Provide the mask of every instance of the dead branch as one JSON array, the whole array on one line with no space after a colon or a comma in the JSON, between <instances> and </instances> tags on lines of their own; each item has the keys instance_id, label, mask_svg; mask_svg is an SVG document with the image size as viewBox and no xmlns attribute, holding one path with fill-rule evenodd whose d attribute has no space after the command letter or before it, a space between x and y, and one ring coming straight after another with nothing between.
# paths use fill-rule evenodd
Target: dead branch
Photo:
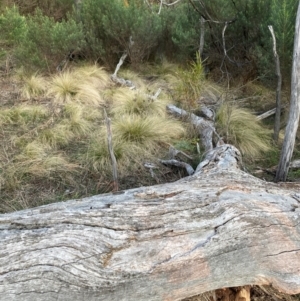
<instances>
[{"instance_id":1,"label":"dead branch","mask_svg":"<svg viewBox=\"0 0 300 301\"><path fill-rule=\"evenodd\" d=\"M281 106L281 93L282 79L280 67L280 62L278 54L276 48L276 40L273 28L273 26L269 25L268 27L271 33L273 42L273 51L276 68L277 83L276 94L276 111L275 115L274 132L274 139L277 143L278 140L280 128L280 124Z\"/></svg>"},{"instance_id":2,"label":"dead branch","mask_svg":"<svg viewBox=\"0 0 300 301\"><path fill-rule=\"evenodd\" d=\"M195 171L191 165L187 163L180 161L179 161L175 159L171 159L169 160L160 160L161 163L165 165L180 167L186 169L186 170L189 176L190 175L194 174Z\"/></svg>"}]
</instances>

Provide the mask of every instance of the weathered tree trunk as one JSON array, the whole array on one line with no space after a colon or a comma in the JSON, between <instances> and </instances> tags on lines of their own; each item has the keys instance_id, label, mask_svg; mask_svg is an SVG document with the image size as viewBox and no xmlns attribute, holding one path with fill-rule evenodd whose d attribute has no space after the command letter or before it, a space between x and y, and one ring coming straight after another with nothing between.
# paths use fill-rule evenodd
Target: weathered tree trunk
<instances>
[{"instance_id":1,"label":"weathered tree trunk","mask_svg":"<svg viewBox=\"0 0 300 301\"><path fill-rule=\"evenodd\" d=\"M175 301L204 292L220 288L255 284L264 285L270 284L281 291L291 294L300 293L300 185L278 184L264 182L238 169L239 152L231 145L220 145L206 157L207 162L192 176L173 183L135 189L54 204L12 213L0 215L0 300L11 301L63 300L77 301L166 300Z\"/></svg>"},{"instance_id":2,"label":"weathered tree trunk","mask_svg":"<svg viewBox=\"0 0 300 301\"><path fill-rule=\"evenodd\" d=\"M295 30L294 47L293 58L291 91L290 108L288 122L285 132L285 136L281 153L280 161L278 167L276 175L276 181L286 181L289 169L290 162L292 157L295 142L296 134L298 128L300 111L300 84L299 80L300 76L300 1L298 7Z\"/></svg>"}]
</instances>

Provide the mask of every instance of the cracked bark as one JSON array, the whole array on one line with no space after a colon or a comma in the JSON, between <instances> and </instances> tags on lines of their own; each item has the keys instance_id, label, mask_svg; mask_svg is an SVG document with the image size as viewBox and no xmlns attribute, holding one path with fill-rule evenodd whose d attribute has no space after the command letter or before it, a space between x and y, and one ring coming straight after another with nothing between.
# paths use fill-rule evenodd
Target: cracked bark
<instances>
[{"instance_id":1,"label":"cracked bark","mask_svg":"<svg viewBox=\"0 0 300 301\"><path fill-rule=\"evenodd\" d=\"M270 285L286 293L292 294L300 292L300 203L297 197L300 185L284 183L278 184L265 182L239 170L239 152L231 145L222 145L207 153L205 161L194 175L173 183L140 188L53 204L8 214L0 215L0 300L26 301L45 300L99 301L104 300L179 300L201 293L221 288L249 285Z\"/></svg>"}]
</instances>

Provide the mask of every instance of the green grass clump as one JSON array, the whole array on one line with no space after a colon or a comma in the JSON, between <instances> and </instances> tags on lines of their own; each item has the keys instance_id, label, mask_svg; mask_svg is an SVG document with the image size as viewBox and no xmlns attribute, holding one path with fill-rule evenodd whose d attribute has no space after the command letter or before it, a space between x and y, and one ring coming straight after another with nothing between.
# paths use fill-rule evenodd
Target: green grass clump
<instances>
[{"instance_id":1,"label":"green grass clump","mask_svg":"<svg viewBox=\"0 0 300 301\"><path fill-rule=\"evenodd\" d=\"M218 133L225 138L226 142L233 144L240 150L245 157L252 160L255 159L262 154L271 150L271 131L268 129L263 127L261 122L257 120L256 116L252 114L249 110L240 108L234 105L230 105L225 103L219 109L216 118Z\"/></svg>"},{"instance_id":2,"label":"green grass clump","mask_svg":"<svg viewBox=\"0 0 300 301\"><path fill-rule=\"evenodd\" d=\"M180 68L178 68L176 74L179 80L179 82L175 89L175 96L178 102L185 108L190 110L197 108L197 101L201 95L204 80L205 76L204 69L201 59L197 52L196 60L190 63L188 70Z\"/></svg>"}]
</instances>

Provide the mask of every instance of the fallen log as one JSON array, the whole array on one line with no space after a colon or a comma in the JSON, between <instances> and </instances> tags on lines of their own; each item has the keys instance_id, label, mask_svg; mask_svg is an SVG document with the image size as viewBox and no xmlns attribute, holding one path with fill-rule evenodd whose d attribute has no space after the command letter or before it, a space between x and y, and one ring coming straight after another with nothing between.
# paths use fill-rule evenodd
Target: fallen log
<instances>
[{"instance_id":1,"label":"fallen log","mask_svg":"<svg viewBox=\"0 0 300 301\"><path fill-rule=\"evenodd\" d=\"M227 144L218 147L206 157L207 162L191 176L172 183L134 189L52 204L31 209L0 215L0 300L10 301L61 300L67 301L136 300L142 301L163 300L180 300L197 294L222 288L249 285L271 285L284 293L295 294L300 292L300 184L267 183L244 172L238 168L239 151Z\"/></svg>"}]
</instances>

